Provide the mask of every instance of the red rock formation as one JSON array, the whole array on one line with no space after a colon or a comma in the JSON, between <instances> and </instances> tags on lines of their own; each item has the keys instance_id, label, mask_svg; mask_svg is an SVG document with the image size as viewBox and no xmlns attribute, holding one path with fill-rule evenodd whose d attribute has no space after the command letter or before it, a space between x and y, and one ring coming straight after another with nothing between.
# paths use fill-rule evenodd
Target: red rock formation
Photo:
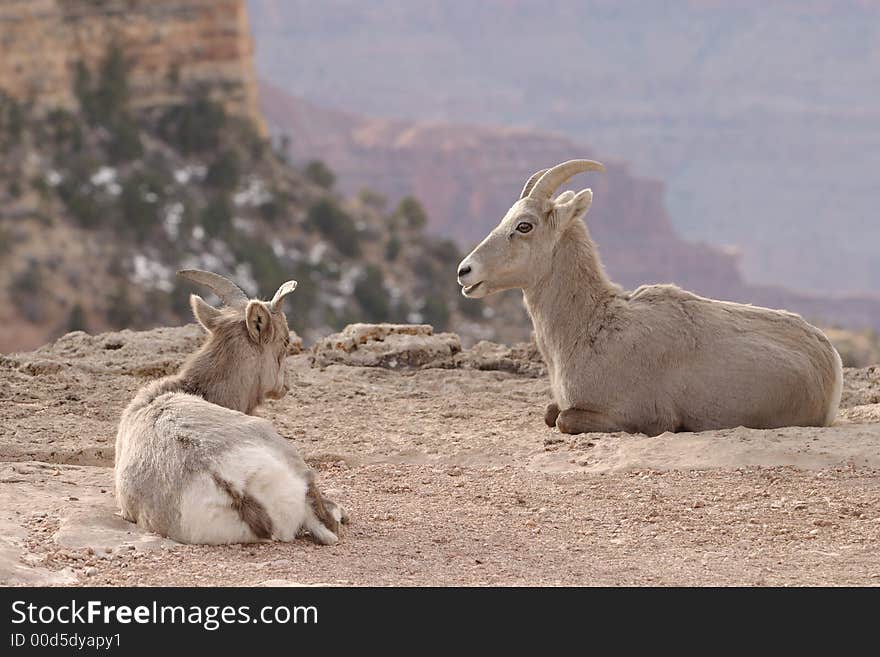
<instances>
[{"instance_id":1,"label":"red rock formation","mask_svg":"<svg viewBox=\"0 0 880 657\"><path fill-rule=\"evenodd\" d=\"M317 107L263 83L260 94L268 121L290 136L292 156L297 160L322 159L337 173L343 190L352 193L365 186L387 194L393 202L406 195L416 196L428 210L430 231L454 238L464 248L468 248L498 222L518 193L527 177L537 168L576 157L598 157L592 150L558 135L513 128L435 123L419 123L362 117ZM650 281L672 281L721 296L734 285L742 284L735 255L717 248L683 241L676 233L665 209L662 182L632 177L624 163L607 160L608 174L583 176L573 184L592 187L596 195L588 222L610 272L622 285L633 286Z\"/></svg>"},{"instance_id":2,"label":"red rock formation","mask_svg":"<svg viewBox=\"0 0 880 657\"><path fill-rule=\"evenodd\" d=\"M256 85L251 58L253 47L244 0L107 0L100 2L81 0L5 0L0 6L0 43L4 44L0 64L0 89L19 99L32 100L35 111L74 106L73 83L76 63L81 60L93 69L112 43L120 44L132 65L130 80L133 106L143 108L165 105L177 100L180 92L200 83L210 86L230 111L248 116L262 129L264 125L258 106ZM181 84L171 84L175 77Z\"/></svg>"}]
</instances>

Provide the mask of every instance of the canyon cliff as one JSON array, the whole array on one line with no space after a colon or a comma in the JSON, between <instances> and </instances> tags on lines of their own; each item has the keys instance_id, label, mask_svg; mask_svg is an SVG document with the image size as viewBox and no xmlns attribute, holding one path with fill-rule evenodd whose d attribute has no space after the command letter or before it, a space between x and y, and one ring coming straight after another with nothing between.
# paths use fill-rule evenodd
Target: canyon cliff
<instances>
[{"instance_id":1,"label":"canyon cliff","mask_svg":"<svg viewBox=\"0 0 880 657\"><path fill-rule=\"evenodd\" d=\"M181 102L188 90L197 87L209 88L229 112L245 116L262 129L264 125L259 108L252 60L253 46L245 1L238 0L5 0L0 5L0 41L3 45L3 55L0 59L0 89L14 97L30 102L35 111L43 113L59 108L74 109L79 105L75 94L77 66L95 69L111 44L124 45L125 54L132 64L128 79L134 109L162 107Z\"/></svg>"}]
</instances>

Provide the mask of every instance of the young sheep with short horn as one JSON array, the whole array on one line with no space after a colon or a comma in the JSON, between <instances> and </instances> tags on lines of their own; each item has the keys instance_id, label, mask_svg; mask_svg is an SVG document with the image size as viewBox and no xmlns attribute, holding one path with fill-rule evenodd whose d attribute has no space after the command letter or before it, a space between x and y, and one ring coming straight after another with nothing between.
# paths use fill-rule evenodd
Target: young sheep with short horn
<instances>
[{"instance_id":1,"label":"young sheep with short horn","mask_svg":"<svg viewBox=\"0 0 880 657\"><path fill-rule=\"evenodd\" d=\"M314 483L314 474L291 443L280 436L268 421L251 415L265 398L279 399L287 393L283 363L289 347L289 329L282 308L283 298L297 287L294 280L283 284L270 302L251 300L234 283L214 273L187 269L178 275L213 290L226 307L215 308L196 295L189 297L195 317L208 334L206 342L177 373L143 387L122 414L117 436L115 470L116 495L124 518L150 530L184 543L217 544L251 542L261 540L291 541L305 528L317 543L336 544L339 523L348 520L342 508L323 498Z\"/></svg>"},{"instance_id":2,"label":"young sheep with short horn","mask_svg":"<svg viewBox=\"0 0 880 657\"><path fill-rule=\"evenodd\" d=\"M742 426L757 428L830 425L836 417L842 389L842 364L837 352L822 332L793 313L703 298L672 285L647 285L626 293L608 279L582 217L592 204L592 190L567 191L551 200L553 192L577 173L605 170L601 163L574 159L533 175L500 224L461 262L457 277L465 297L478 298L506 289L521 288L539 348L547 364L553 399L545 413L546 423L565 433L626 431L655 435L668 431L696 431Z\"/></svg>"}]
</instances>

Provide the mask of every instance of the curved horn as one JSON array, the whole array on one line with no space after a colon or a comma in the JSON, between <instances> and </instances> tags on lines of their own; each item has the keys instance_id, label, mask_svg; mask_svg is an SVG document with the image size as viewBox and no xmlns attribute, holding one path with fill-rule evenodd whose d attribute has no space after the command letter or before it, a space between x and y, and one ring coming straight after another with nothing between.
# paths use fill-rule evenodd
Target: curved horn
<instances>
[{"instance_id":1,"label":"curved horn","mask_svg":"<svg viewBox=\"0 0 880 657\"><path fill-rule=\"evenodd\" d=\"M226 305L232 307L241 307L246 305L249 300L248 296L234 283L228 279L215 273L195 269L179 270L177 275L190 281L206 287L212 290L220 299Z\"/></svg>"},{"instance_id":2,"label":"curved horn","mask_svg":"<svg viewBox=\"0 0 880 657\"><path fill-rule=\"evenodd\" d=\"M601 163L590 160L570 160L552 168L542 175L534 185L529 194L530 197L540 199L548 199L557 188L576 174L588 171L605 171L605 167Z\"/></svg>"},{"instance_id":3,"label":"curved horn","mask_svg":"<svg viewBox=\"0 0 880 657\"><path fill-rule=\"evenodd\" d=\"M281 285L275 294L270 304L272 307L273 311L278 309L283 301L284 297L294 291L297 286L297 281L293 280L290 280Z\"/></svg>"},{"instance_id":4,"label":"curved horn","mask_svg":"<svg viewBox=\"0 0 880 657\"><path fill-rule=\"evenodd\" d=\"M528 180L525 184L520 195L520 199L526 198L531 191L533 187L540 177L550 169L542 169L533 174Z\"/></svg>"}]
</instances>

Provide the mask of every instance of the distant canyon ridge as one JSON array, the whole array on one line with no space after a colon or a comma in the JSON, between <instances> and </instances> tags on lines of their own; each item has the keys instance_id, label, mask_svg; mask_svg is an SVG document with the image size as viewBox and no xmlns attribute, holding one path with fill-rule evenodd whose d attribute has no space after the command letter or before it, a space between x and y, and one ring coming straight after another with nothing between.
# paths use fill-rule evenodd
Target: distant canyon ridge
<instances>
[{"instance_id":1,"label":"distant canyon ridge","mask_svg":"<svg viewBox=\"0 0 880 657\"><path fill-rule=\"evenodd\" d=\"M348 194L366 188L382 191L392 203L409 194L418 198L428 210L430 231L454 239L465 252L493 228L516 198L527 177L536 170L575 157L601 158L608 168L607 174L588 174L573 179L570 186L591 187L596 195L587 222L612 279L628 288L652 282L672 282L705 296L795 311L822 325L880 329L880 296L807 293L776 286L751 284L744 279L738 251L683 239L675 229L666 208L664 182L634 175L625 162L599 156L592 148L556 134L521 128L376 118L330 109L289 94L269 82L260 82L259 96L270 130L287 137L291 158L302 163L314 159L323 160L338 176L338 187Z\"/></svg>"},{"instance_id":2,"label":"distant canyon ridge","mask_svg":"<svg viewBox=\"0 0 880 657\"><path fill-rule=\"evenodd\" d=\"M741 248L741 270L748 281L824 293L880 294L880 228L876 174L880 161L880 4L863 0L828 0L624 2L617 0L485 0L479 3L441 1L353 3L349 0L248 0L256 46L255 65L259 76L319 105L376 117L520 127L567 136L605 158L611 155L627 162L635 175L662 180L671 221L685 239Z\"/></svg>"}]
</instances>

